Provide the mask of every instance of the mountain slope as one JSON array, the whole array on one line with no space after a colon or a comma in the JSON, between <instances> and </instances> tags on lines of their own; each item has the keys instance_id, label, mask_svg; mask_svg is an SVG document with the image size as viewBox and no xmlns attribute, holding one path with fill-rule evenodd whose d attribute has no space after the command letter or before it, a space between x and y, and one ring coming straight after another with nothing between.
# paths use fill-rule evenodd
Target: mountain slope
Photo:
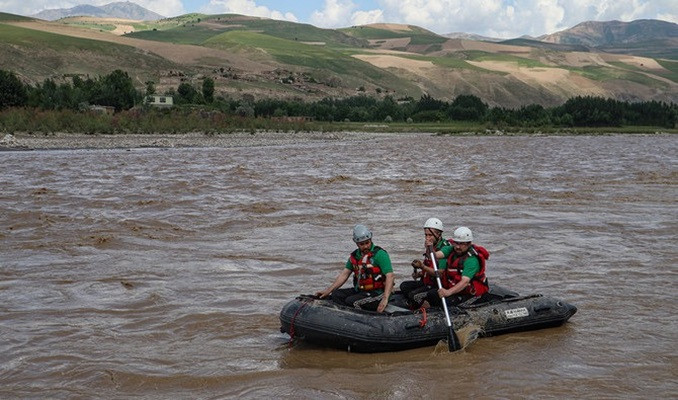
<instances>
[{"instance_id":1,"label":"mountain slope","mask_svg":"<svg viewBox=\"0 0 678 400\"><path fill-rule=\"evenodd\" d=\"M50 9L44 10L32 16L32 17L45 20L52 21L74 16L86 16L102 18L117 18L144 21L158 20L165 17L144 8L132 2L114 2L102 6L80 5L66 9Z\"/></svg>"},{"instance_id":2,"label":"mountain slope","mask_svg":"<svg viewBox=\"0 0 678 400\"><path fill-rule=\"evenodd\" d=\"M66 75L98 76L114 70L116 66L123 66L142 82L155 77L153 71L175 69L177 64L163 57L142 50L134 46L114 43L48 32L0 23L0 35L3 39L0 43L0 65L14 71L27 82L39 83L46 78L62 78Z\"/></svg>"},{"instance_id":3,"label":"mountain slope","mask_svg":"<svg viewBox=\"0 0 678 400\"><path fill-rule=\"evenodd\" d=\"M678 24L657 20L637 20L629 22L614 21L606 22L590 21L581 23L569 29L552 34L543 36L539 38L542 42L575 45L581 45L603 51L624 54L630 54L678 60Z\"/></svg>"},{"instance_id":4,"label":"mountain slope","mask_svg":"<svg viewBox=\"0 0 678 400\"><path fill-rule=\"evenodd\" d=\"M569 44L579 44L591 47L596 47L625 44L630 44L655 40L659 37L668 38L678 38L678 24L657 20L638 20L629 22L613 21L608 22L590 21L581 23L569 29L552 34L542 36L538 39L545 42Z\"/></svg>"},{"instance_id":5,"label":"mountain slope","mask_svg":"<svg viewBox=\"0 0 678 400\"><path fill-rule=\"evenodd\" d=\"M190 14L179 17L140 23L123 36L114 34L121 29L102 29L105 24L119 24L112 19L66 19L56 22L0 17L1 36L12 39L0 44L0 64L3 68L22 72L22 79L39 84L46 78L61 79L70 74L106 74L117 68L127 70L141 87L149 80L155 82L158 93L176 89L180 83L187 82L198 88L205 76L215 80L217 95L237 97L244 96L314 99L362 94L372 96L390 95L397 99L412 97L418 98L425 93L437 98L450 100L461 94L472 94L493 106L516 107L530 104L557 105L574 96L601 96L624 100L654 100L678 103L678 61L603 52L581 44L561 44L522 39L499 43L447 38L415 26L382 24L336 30L322 29L309 25L229 14L219 15ZM84 39L66 48L57 47L64 37ZM48 33L59 37L40 37L34 32ZM106 50L111 46L120 54Z\"/></svg>"}]
</instances>

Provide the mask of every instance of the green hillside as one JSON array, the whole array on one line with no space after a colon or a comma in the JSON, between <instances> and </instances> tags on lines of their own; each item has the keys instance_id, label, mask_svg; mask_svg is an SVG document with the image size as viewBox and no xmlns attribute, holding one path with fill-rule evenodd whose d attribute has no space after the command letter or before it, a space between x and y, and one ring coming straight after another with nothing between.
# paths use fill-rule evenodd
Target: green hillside
<instances>
[{"instance_id":1,"label":"green hillside","mask_svg":"<svg viewBox=\"0 0 678 400\"><path fill-rule=\"evenodd\" d=\"M354 37L371 41L373 47L377 48L391 39L410 39L405 46L393 48L396 50L407 51L424 54L440 51L444 43L450 39L441 36L422 28L409 25L403 25L396 29L391 29L381 28L377 26L360 26L342 29L339 30Z\"/></svg>"},{"instance_id":2,"label":"green hillside","mask_svg":"<svg viewBox=\"0 0 678 400\"><path fill-rule=\"evenodd\" d=\"M37 76L58 76L66 74L85 74L96 75L105 74L123 65L127 70L149 78L156 75L156 71L176 67L176 65L160 57L143 52L134 47L95 40L79 38L24 28L0 23L0 64L4 68L17 71L26 77Z\"/></svg>"},{"instance_id":3,"label":"green hillside","mask_svg":"<svg viewBox=\"0 0 678 400\"><path fill-rule=\"evenodd\" d=\"M232 31L251 31L277 38L301 42L321 43L333 47L366 47L368 42L350 36L336 30L318 28L312 25L295 23L284 21L246 17L233 14L213 15L191 14L189 19L185 16L163 20L149 25L150 30L132 33L126 36L144 39L176 43L200 45L211 38Z\"/></svg>"},{"instance_id":4,"label":"green hillside","mask_svg":"<svg viewBox=\"0 0 678 400\"><path fill-rule=\"evenodd\" d=\"M198 90L206 78L213 78L217 95L227 97L339 98L359 94L378 97L389 95L397 99L420 96L425 93L448 101L461 94L477 96L492 106L517 107L527 104L558 105L573 97L605 94L614 98L678 102L678 62L659 58L646 61L625 55L641 52L632 45L605 52L580 45L546 43L527 39L517 39L500 43L449 39L419 27L407 25L379 24L334 30L304 24L231 14L212 15L190 14L154 21L131 22L122 20L73 17L50 23L0 12L0 67L16 72L26 81L38 83L46 79L76 74L103 75L120 68L128 72L140 88L151 80L159 92L175 91L180 84L189 84ZM674 38L661 38L647 43L645 51L664 55L676 53L675 46L660 49ZM132 24L135 32L120 36L115 34L129 29Z\"/></svg>"},{"instance_id":5,"label":"green hillside","mask_svg":"<svg viewBox=\"0 0 678 400\"><path fill-rule=\"evenodd\" d=\"M131 50L135 49L128 46L117 45L95 40L84 39L61 35L13 26L4 24L0 24L0 34L3 43L7 44L22 45L29 45L38 50L45 50L68 51L81 50L95 52L104 55L112 55L119 51Z\"/></svg>"},{"instance_id":6,"label":"green hillside","mask_svg":"<svg viewBox=\"0 0 678 400\"><path fill-rule=\"evenodd\" d=\"M343 51L322 45L308 44L292 40L270 36L266 34L247 31L230 31L211 38L202 44L206 46L238 52L247 52L254 53L264 51L274 60L280 64L298 67L308 71L319 71L325 74L331 72L356 85L366 82L386 88L408 88L412 91L419 92L415 85L384 70L350 56L350 51Z\"/></svg>"},{"instance_id":7,"label":"green hillside","mask_svg":"<svg viewBox=\"0 0 678 400\"><path fill-rule=\"evenodd\" d=\"M507 45L524 46L561 52L570 52L574 51L581 52L589 52L591 49L583 45L575 44L563 44L543 42L537 40L533 40L521 38L515 39L505 40L497 43Z\"/></svg>"},{"instance_id":8,"label":"green hillside","mask_svg":"<svg viewBox=\"0 0 678 400\"><path fill-rule=\"evenodd\" d=\"M674 38L674 40L656 40L640 42L624 45L626 46L613 45L601 46L599 49L606 52L622 54L633 54L653 58L657 58L674 60L678 60L678 38Z\"/></svg>"},{"instance_id":9,"label":"green hillside","mask_svg":"<svg viewBox=\"0 0 678 400\"><path fill-rule=\"evenodd\" d=\"M662 60L658 60L658 62L661 66L667 70L667 72L660 72L657 74L678 83L678 61Z\"/></svg>"},{"instance_id":10,"label":"green hillside","mask_svg":"<svg viewBox=\"0 0 678 400\"><path fill-rule=\"evenodd\" d=\"M407 25L402 30L388 29L381 28L370 26L362 26L340 29L340 31L354 37L370 40L405 38L410 38L412 43L426 45L445 43L448 39L425 29L419 27Z\"/></svg>"},{"instance_id":11,"label":"green hillside","mask_svg":"<svg viewBox=\"0 0 678 400\"><path fill-rule=\"evenodd\" d=\"M23 21L31 21L35 19L27 17L6 13L0 12L0 23L4 22Z\"/></svg>"}]
</instances>

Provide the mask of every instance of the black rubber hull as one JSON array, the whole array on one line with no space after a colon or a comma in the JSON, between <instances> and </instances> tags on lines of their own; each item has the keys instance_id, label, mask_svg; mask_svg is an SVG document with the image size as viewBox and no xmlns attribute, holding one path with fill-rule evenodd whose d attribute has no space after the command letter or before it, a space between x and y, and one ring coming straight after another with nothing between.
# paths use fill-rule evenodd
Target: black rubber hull
<instances>
[{"instance_id":1,"label":"black rubber hull","mask_svg":"<svg viewBox=\"0 0 678 400\"><path fill-rule=\"evenodd\" d=\"M378 313L354 309L337 305L328 300L320 300L307 296L301 296L286 304L280 313L281 331L297 339L322 346L343 349L354 352L379 352L396 351L435 345L441 340L447 338L449 332L443 310L435 308L428 309L426 323L422 325L423 316L421 312L399 309L392 312ZM500 296L494 301L481 305L450 308L453 324L456 330L470 322L481 328L480 336L488 336L560 326L576 313L576 307L561 300L540 295L520 296L515 294L508 296Z\"/></svg>"}]
</instances>

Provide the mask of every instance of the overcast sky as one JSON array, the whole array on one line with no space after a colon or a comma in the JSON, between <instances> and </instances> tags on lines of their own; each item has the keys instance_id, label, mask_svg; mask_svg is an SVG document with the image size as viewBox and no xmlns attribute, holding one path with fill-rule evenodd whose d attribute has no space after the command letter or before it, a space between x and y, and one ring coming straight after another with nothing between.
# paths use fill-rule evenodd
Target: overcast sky
<instances>
[{"instance_id":1,"label":"overcast sky","mask_svg":"<svg viewBox=\"0 0 678 400\"><path fill-rule=\"evenodd\" d=\"M334 28L380 22L411 24L426 28L439 34L463 32L498 38L512 38L524 35L537 36L566 29L584 21L630 21L638 19L658 19L678 23L678 0L284 0L133 0L139 5L164 16L170 17L192 12L199 12L209 14L236 13L312 24L319 27ZM70 8L80 4L103 5L116 0L0 0L0 11L22 15L31 15L46 9Z\"/></svg>"}]
</instances>

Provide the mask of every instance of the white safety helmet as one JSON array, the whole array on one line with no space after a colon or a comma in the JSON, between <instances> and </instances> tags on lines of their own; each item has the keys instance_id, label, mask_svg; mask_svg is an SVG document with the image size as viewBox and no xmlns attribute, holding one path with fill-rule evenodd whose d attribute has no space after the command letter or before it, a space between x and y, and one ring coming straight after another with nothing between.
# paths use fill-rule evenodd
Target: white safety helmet
<instances>
[{"instance_id":1,"label":"white safety helmet","mask_svg":"<svg viewBox=\"0 0 678 400\"><path fill-rule=\"evenodd\" d=\"M354 226L353 231L353 240L355 243L359 243L368 240L372 238L372 234L366 226L361 224L358 224Z\"/></svg>"},{"instance_id":2,"label":"white safety helmet","mask_svg":"<svg viewBox=\"0 0 678 400\"><path fill-rule=\"evenodd\" d=\"M453 238L454 242L459 243L473 242L473 237L472 232L469 228L465 227L461 226L463 227L458 227L453 233Z\"/></svg>"},{"instance_id":3,"label":"white safety helmet","mask_svg":"<svg viewBox=\"0 0 678 400\"><path fill-rule=\"evenodd\" d=\"M425 230L427 228L436 229L442 232L443 230L443 225L442 221L437 218L430 218L425 222L424 227Z\"/></svg>"}]
</instances>

